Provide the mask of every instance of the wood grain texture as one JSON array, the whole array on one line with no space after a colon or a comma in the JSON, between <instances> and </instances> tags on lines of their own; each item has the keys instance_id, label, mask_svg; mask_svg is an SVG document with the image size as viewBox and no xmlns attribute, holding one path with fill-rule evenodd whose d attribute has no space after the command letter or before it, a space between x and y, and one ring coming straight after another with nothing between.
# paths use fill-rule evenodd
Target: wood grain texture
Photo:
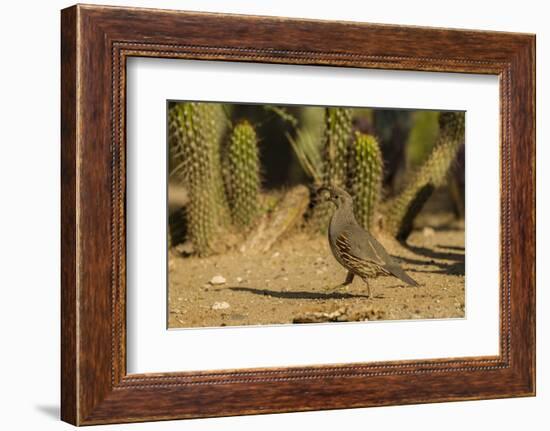
<instances>
[{"instance_id":1,"label":"wood grain texture","mask_svg":"<svg viewBox=\"0 0 550 431\"><path fill-rule=\"evenodd\" d=\"M77 422L78 399L77 390L77 376L78 372L77 353L77 301L76 258L77 254L76 227L76 216L77 212L76 197L76 155L77 151L76 134L76 112L77 98L76 93L77 43L76 8L68 9L62 16L61 37L61 138L62 142L61 153L61 247L62 262L61 271L61 312L62 316L61 339L61 417L65 420L72 423Z\"/></svg>"},{"instance_id":2,"label":"wood grain texture","mask_svg":"<svg viewBox=\"0 0 550 431\"><path fill-rule=\"evenodd\" d=\"M62 12L62 419L76 425L384 405L533 395L535 390L535 188L534 98L535 42L534 35L320 21L77 5ZM443 358L430 360L281 368L126 375L125 328L125 138L126 58L136 56L390 69L496 74L500 76L501 132L501 304L500 353L498 357Z\"/></svg>"}]
</instances>

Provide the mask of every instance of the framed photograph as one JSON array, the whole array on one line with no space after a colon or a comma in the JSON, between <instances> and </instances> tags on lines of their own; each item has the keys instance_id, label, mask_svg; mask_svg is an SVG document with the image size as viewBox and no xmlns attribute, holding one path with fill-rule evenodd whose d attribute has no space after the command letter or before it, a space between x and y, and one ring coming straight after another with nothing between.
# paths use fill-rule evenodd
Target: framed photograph
<instances>
[{"instance_id":1,"label":"framed photograph","mask_svg":"<svg viewBox=\"0 0 550 431\"><path fill-rule=\"evenodd\" d=\"M535 35L81 5L62 10L62 156L62 420L82 425L528 396L535 395Z\"/></svg>"}]
</instances>

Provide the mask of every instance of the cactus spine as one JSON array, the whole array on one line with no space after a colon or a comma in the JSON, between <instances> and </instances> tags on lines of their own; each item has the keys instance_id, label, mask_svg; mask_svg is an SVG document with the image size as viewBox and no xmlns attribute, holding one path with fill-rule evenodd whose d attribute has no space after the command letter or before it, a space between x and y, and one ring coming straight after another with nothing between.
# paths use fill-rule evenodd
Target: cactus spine
<instances>
[{"instance_id":1,"label":"cactus spine","mask_svg":"<svg viewBox=\"0 0 550 431\"><path fill-rule=\"evenodd\" d=\"M348 169L348 158L349 140L351 132L352 122L352 110L348 108L326 108L325 113L325 126L323 140L323 185L332 185L345 186ZM313 230L323 232L327 230L329 220L334 210L333 205L328 202L318 202L314 208L310 220L310 225Z\"/></svg>"},{"instance_id":2,"label":"cactus spine","mask_svg":"<svg viewBox=\"0 0 550 431\"><path fill-rule=\"evenodd\" d=\"M216 103L207 103L205 109L205 120L206 138L209 143L209 147L212 152L211 154L213 166L212 175L213 186L215 190L215 202L218 213L217 221L221 227L227 227L230 223L230 219L229 208L224 186L221 155L223 139L227 127L228 121L225 115L222 104Z\"/></svg>"},{"instance_id":3,"label":"cactus spine","mask_svg":"<svg viewBox=\"0 0 550 431\"><path fill-rule=\"evenodd\" d=\"M190 198L185 210L187 233L187 238L192 242L195 252L200 255L206 255L211 252L217 227L224 225L225 201L221 174L220 151L220 134L218 122L216 118L216 111L219 107L209 104L191 102L174 104L169 112L169 132L171 160L170 171L170 178L183 184L187 188Z\"/></svg>"},{"instance_id":4,"label":"cactus spine","mask_svg":"<svg viewBox=\"0 0 550 431\"><path fill-rule=\"evenodd\" d=\"M324 184L341 185L345 184L347 173L348 149L348 142L350 137L352 117L352 110L347 108L327 108L325 116L325 125L324 146L323 150L324 154Z\"/></svg>"},{"instance_id":5,"label":"cactus spine","mask_svg":"<svg viewBox=\"0 0 550 431\"><path fill-rule=\"evenodd\" d=\"M385 212L386 216L385 229L393 236L401 240L405 240L411 232L414 219L420 211L434 189L444 184L449 170L464 139L465 119L464 112L446 112L440 114L439 122L440 130L436 143L431 153L422 166L414 173L402 192L387 203Z\"/></svg>"},{"instance_id":6,"label":"cactus spine","mask_svg":"<svg viewBox=\"0 0 550 431\"><path fill-rule=\"evenodd\" d=\"M227 150L224 169L226 188L232 220L237 226L247 227L251 225L258 213L259 207L260 177L260 167L257 135L252 125L247 121L243 121L235 126L231 134Z\"/></svg>"},{"instance_id":7,"label":"cactus spine","mask_svg":"<svg viewBox=\"0 0 550 431\"><path fill-rule=\"evenodd\" d=\"M358 222L364 229L371 229L374 214L380 201L382 186L383 166L382 155L377 140L372 136L356 132L354 141L351 146L349 164L350 169L349 182L349 188L354 200L355 208L355 215Z\"/></svg>"}]
</instances>

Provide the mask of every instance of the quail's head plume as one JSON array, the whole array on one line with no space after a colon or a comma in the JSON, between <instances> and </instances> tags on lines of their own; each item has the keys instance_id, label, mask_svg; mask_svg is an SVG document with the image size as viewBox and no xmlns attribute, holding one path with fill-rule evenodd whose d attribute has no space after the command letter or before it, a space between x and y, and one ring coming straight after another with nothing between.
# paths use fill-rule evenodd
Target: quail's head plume
<instances>
[{"instance_id":1,"label":"quail's head plume","mask_svg":"<svg viewBox=\"0 0 550 431\"><path fill-rule=\"evenodd\" d=\"M336 209L330 221L328 233L329 245L335 258L348 272L343 285L351 284L355 275L361 278L367 286L367 296L371 295L368 279L383 275L391 275L413 286L418 286L417 282L404 272L400 265L392 259L381 244L368 232L359 225L355 218L353 210L353 199L343 188L336 186L320 187L318 194L323 195L336 205Z\"/></svg>"},{"instance_id":2,"label":"quail's head plume","mask_svg":"<svg viewBox=\"0 0 550 431\"><path fill-rule=\"evenodd\" d=\"M353 200L351 196L343 189L337 186L332 186L328 187L321 187L318 192L323 194L324 193L327 199L334 203L338 209L348 206L353 207Z\"/></svg>"}]
</instances>

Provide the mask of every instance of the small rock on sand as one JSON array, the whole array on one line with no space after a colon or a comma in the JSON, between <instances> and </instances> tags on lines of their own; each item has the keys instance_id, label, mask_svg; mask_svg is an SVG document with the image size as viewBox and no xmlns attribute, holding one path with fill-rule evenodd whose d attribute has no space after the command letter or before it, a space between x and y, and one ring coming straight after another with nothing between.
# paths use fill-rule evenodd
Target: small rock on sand
<instances>
[{"instance_id":1,"label":"small rock on sand","mask_svg":"<svg viewBox=\"0 0 550 431\"><path fill-rule=\"evenodd\" d=\"M226 283L226 279L222 276L221 275L217 275L213 277L212 278L209 282L212 285L221 285Z\"/></svg>"},{"instance_id":2,"label":"small rock on sand","mask_svg":"<svg viewBox=\"0 0 550 431\"><path fill-rule=\"evenodd\" d=\"M230 308L230 304L224 301L220 302L216 302L211 306L212 310L222 310Z\"/></svg>"}]
</instances>

